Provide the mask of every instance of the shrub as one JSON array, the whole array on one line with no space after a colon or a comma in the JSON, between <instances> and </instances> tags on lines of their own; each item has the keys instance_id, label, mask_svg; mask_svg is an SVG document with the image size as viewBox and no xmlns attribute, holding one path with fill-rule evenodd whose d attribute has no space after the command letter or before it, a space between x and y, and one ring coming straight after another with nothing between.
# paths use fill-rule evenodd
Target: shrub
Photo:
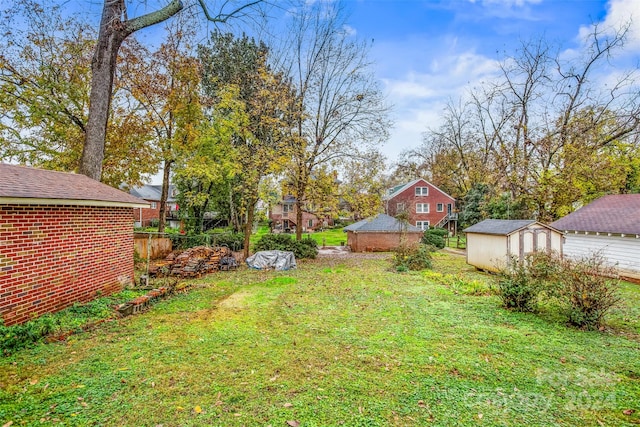
<instances>
[{"instance_id":1,"label":"shrub","mask_svg":"<svg viewBox=\"0 0 640 427\"><path fill-rule=\"evenodd\" d=\"M440 228L435 228L426 230L420 242L426 245L430 245L438 249L441 249L445 247L445 241L444 237L448 235L448 231L444 229Z\"/></svg>"},{"instance_id":2,"label":"shrub","mask_svg":"<svg viewBox=\"0 0 640 427\"><path fill-rule=\"evenodd\" d=\"M244 234L240 233L210 233L211 237L211 246L226 246L235 251L243 250L244 246Z\"/></svg>"},{"instance_id":3,"label":"shrub","mask_svg":"<svg viewBox=\"0 0 640 427\"><path fill-rule=\"evenodd\" d=\"M577 260L564 260L562 275L556 280L555 293L559 298L570 323L576 326L587 329L597 329L602 325L605 315L620 303L621 299L618 293L619 281L611 278L616 276L615 270L607 265L603 257L597 254Z\"/></svg>"},{"instance_id":4,"label":"shrub","mask_svg":"<svg viewBox=\"0 0 640 427\"><path fill-rule=\"evenodd\" d=\"M435 248L431 246L421 244L413 245L401 244L394 252L393 261L393 267L400 272L409 270L416 271L428 269L432 269L432 256L431 254Z\"/></svg>"},{"instance_id":5,"label":"shrub","mask_svg":"<svg viewBox=\"0 0 640 427\"><path fill-rule=\"evenodd\" d=\"M500 272L501 277L498 283L499 287L499 294L504 307L518 311L526 312L535 311L538 296L543 289L543 283L550 277L542 274L542 265L543 255L536 253L527 255L523 260L512 258L506 267Z\"/></svg>"},{"instance_id":6,"label":"shrub","mask_svg":"<svg viewBox=\"0 0 640 427\"><path fill-rule=\"evenodd\" d=\"M296 258L316 258L318 251L318 246L316 241L309 237L296 241L294 237L286 234L264 234L254 245L254 251L280 250L285 251L290 251L294 253Z\"/></svg>"}]
</instances>

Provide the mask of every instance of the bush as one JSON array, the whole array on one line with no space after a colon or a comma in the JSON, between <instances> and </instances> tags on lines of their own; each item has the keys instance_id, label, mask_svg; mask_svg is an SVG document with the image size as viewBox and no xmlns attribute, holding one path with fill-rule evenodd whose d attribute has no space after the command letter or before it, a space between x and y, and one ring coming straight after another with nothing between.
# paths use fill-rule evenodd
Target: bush
<instances>
[{"instance_id":1,"label":"bush","mask_svg":"<svg viewBox=\"0 0 640 427\"><path fill-rule=\"evenodd\" d=\"M393 267L399 272L410 271L418 271L432 268L432 257L431 253L436 249L434 247L422 244L414 245L401 244L394 252L393 261Z\"/></svg>"},{"instance_id":2,"label":"bush","mask_svg":"<svg viewBox=\"0 0 640 427\"><path fill-rule=\"evenodd\" d=\"M448 235L448 231L444 229L440 228L435 228L426 230L420 242L426 245L430 245L438 249L441 249L445 247L445 241L444 237Z\"/></svg>"},{"instance_id":3,"label":"bush","mask_svg":"<svg viewBox=\"0 0 640 427\"><path fill-rule=\"evenodd\" d=\"M563 259L556 255L537 252L528 255L521 261L513 260L502 273L502 277L499 282L500 294L504 306L521 311L534 311L539 294L543 293L559 303L570 324L587 329L595 329L601 327L605 314L618 305L621 300L618 294L618 281L611 278L616 276L614 269L607 265L603 257L597 254L577 260Z\"/></svg>"},{"instance_id":4,"label":"bush","mask_svg":"<svg viewBox=\"0 0 640 427\"><path fill-rule=\"evenodd\" d=\"M295 257L300 259L307 258L316 258L318 251L318 246L316 241L309 237L296 241L294 237L286 234L264 234L254 245L254 251L262 251L275 250L290 251L294 253Z\"/></svg>"},{"instance_id":5,"label":"bush","mask_svg":"<svg viewBox=\"0 0 640 427\"><path fill-rule=\"evenodd\" d=\"M505 308L513 309L517 311L528 312L535 310L538 296L541 290L540 281L531 274L530 258L526 257L523 261L512 259L507 267L501 273L501 277L498 283L500 297Z\"/></svg>"},{"instance_id":6,"label":"bush","mask_svg":"<svg viewBox=\"0 0 640 427\"><path fill-rule=\"evenodd\" d=\"M240 233L209 233L211 237L211 246L226 246L234 251L238 251L244 249L244 234Z\"/></svg>"},{"instance_id":7,"label":"bush","mask_svg":"<svg viewBox=\"0 0 640 427\"><path fill-rule=\"evenodd\" d=\"M587 329L597 329L602 325L605 315L620 303L621 299L618 293L619 281L611 278L617 276L614 269L607 265L603 257L598 254L576 260L567 260L563 262L562 276L557 279L554 290L561 302L570 324Z\"/></svg>"}]
</instances>

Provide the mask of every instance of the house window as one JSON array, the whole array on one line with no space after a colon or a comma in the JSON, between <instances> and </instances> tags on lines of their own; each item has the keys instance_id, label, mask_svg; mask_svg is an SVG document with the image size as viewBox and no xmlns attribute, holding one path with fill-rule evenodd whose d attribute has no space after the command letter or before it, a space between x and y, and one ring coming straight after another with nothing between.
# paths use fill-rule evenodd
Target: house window
<instances>
[{"instance_id":1,"label":"house window","mask_svg":"<svg viewBox=\"0 0 640 427\"><path fill-rule=\"evenodd\" d=\"M416 227L422 229L420 230L425 230L429 229L429 221L416 221Z\"/></svg>"},{"instance_id":2,"label":"house window","mask_svg":"<svg viewBox=\"0 0 640 427\"><path fill-rule=\"evenodd\" d=\"M313 221L314 220L310 219L308 221L308 227L311 228L313 227Z\"/></svg>"},{"instance_id":3,"label":"house window","mask_svg":"<svg viewBox=\"0 0 640 427\"><path fill-rule=\"evenodd\" d=\"M151 202L151 209L156 209L157 207L157 206L156 202Z\"/></svg>"},{"instance_id":4,"label":"house window","mask_svg":"<svg viewBox=\"0 0 640 427\"><path fill-rule=\"evenodd\" d=\"M437 203L437 209L436 207L437 212L443 212L444 210L444 204L442 203Z\"/></svg>"},{"instance_id":5,"label":"house window","mask_svg":"<svg viewBox=\"0 0 640 427\"><path fill-rule=\"evenodd\" d=\"M397 203L397 212L401 212L405 211L405 204L403 203Z\"/></svg>"},{"instance_id":6,"label":"house window","mask_svg":"<svg viewBox=\"0 0 640 427\"><path fill-rule=\"evenodd\" d=\"M284 204L283 207L283 213L286 213L293 212L293 205L289 204Z\"/></svg>"},{"instance_id":7,"label":"house window","mask_svg":"<svg viewBox=\"0 0 640 427\"><path fill-rule=\"evenodd\" d=\"M415 187L415 195L418 196L428 196L428 187Z\"/></svg>"},{"instance_id":8,"label":"house window","mask_svg":"<svg viewBox=\"0 0 640 427\"><path fill-rule=\"evenodd\" d=\"M416 206L416 213L429 213L429 204L427 203L417 203Z\"/></svg>"}]
</instances>

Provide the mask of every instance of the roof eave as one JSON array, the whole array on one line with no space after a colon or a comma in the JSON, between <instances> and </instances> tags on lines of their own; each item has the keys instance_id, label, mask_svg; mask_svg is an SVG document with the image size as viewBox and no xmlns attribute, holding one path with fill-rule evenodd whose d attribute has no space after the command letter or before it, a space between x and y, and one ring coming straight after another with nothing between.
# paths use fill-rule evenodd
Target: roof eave
<instances>
[{"instance_id":1,"label":"roof eave","mask_svg":"<svg viewBox=\"0 0 640 427\"><path fill-rule=\"evenodd\" d=\"M94 200L64 199L36 198L3 197L0 197L0 205L44 205L67 206L79 206L102 207L119 207L142 208L150 208L150 203L116 201Z\"/></svg>"}]
</instances>

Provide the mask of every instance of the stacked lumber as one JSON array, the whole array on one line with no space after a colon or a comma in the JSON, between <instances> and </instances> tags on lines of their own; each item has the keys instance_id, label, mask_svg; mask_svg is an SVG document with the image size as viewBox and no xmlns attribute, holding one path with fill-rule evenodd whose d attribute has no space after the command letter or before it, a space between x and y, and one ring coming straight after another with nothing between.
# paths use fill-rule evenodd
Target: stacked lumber
<instances>
[{"instance_id":1,"label":"stacked lumber","mask_svg":"<svg viewBox=\"0 0 640 427\"><path fill-rule=\"evenodd\" d=\"M166 275L181 277L199 277L203 274L207 274L216 271L220 270L220 263L223 258L226 259L233 256L228 247L217 247L213 248L204 246L198 246L186 250L178 254L174 253L169 254L163 261L157 262L149 267L149 276L153 277L168 276Z\"/></svg>"}]
</instances>

